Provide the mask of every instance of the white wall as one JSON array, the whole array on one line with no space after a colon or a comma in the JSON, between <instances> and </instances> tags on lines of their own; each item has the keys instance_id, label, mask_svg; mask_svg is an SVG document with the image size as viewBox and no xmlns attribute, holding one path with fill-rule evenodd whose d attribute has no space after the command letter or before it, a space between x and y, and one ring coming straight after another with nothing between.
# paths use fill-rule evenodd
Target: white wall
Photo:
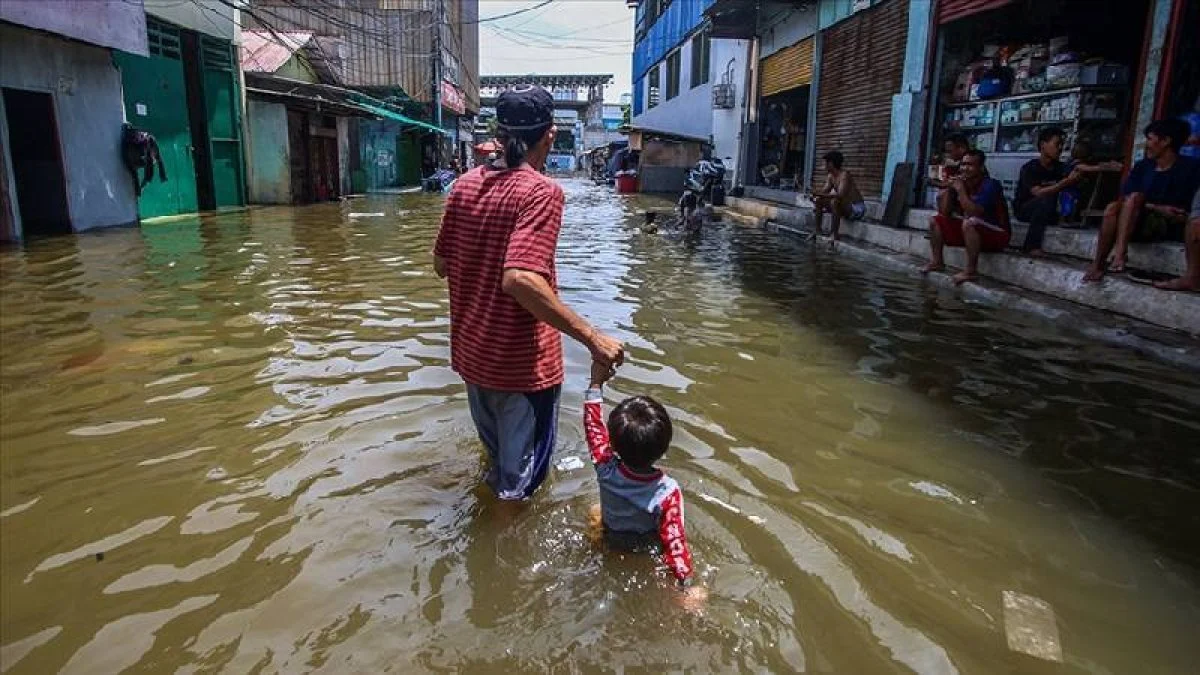
<instances>
[{"instance_id":1,"label":"white wall","mask_svg":"<svg viewBox=\"0 0 1200 675\"><path fill-rule=\"evenodd\" d=\"M142 56L147 56L147 37L144 11L140 0L0 0L0 20L61 35L99 46L111 47Z\"/></svg>"},{"instance_id":2,"label":"white wall","mask_svg":"<svg viewBox=\"0 0 1200 675\"><path fill-rule=\"evenodd\" d=\"M712 134L714 146L713 155L725 161L727 168L727 179L732 180L735 174L734 169L740 160L742 127L745 113L746 91L745 75L750 41L740 40L713 40L711 50L711 67L710 82L714 84L722 82L726 72L731 72L736 104L732 109L712 109Z\"/></svg>"},{"instance_id":3,"label":"white wall","mask_svg":"<svg viewBox=\"0 0 1200 675\"><path fill-rule=\"evenodd\" d=\"M691 60L692 42L689 38L681 47L680 87L679 96L666 101L666 57L660 63L660 89L659 104L634 117L632 121L634 127L673 133L707 140L712 133L711 77L710 82L693 88L691 84ZM649 103L648 74L641 82L644 92L643 101ZM719 42L713 40L714 49Z\"/></svg>"},{"instance_id":4,"label":"white wall","mask_svg":"<svg viewBox=\"0 0 1200 675\"><path fill-rule=\"evenodd\" d=\"M763 33L760 48L760 57L765 58L780 50L793 45L803 39L815 34L817 30L817 9L815 3L806 10L802 11L797 7L779 10L779 14L764 17L762 25L772 27Z\"/></svg>"},{"instance_id":5,"label":"white wall","mask_svg":"<svg viewBox=\"0 0 1200 675\"><path fill-rule=\"evenodd\" d=\"M144 0L146 14L201 33L238 43L240 39L240 33L238 12L224 3L213 0L196 0L192 1L170 0ZM231 0L231 4L237 3Z\"/></svg>"},{"instance_id":6,"label":"white wall","mask_svg":"<svg viewBox=\"0 0 1200 675\"><path fill-rule=\"evenodd\" d=\"M36 31L0 23L0 42L3 46L3 56L0 60L0 86L49 93L53 100L66 182L68 206L74 231L136 222L138 218L132 178L122 160L121 145L123 110L121 74L113 64L110 50L54 37ZM0 145L8 148L7 136L22 130L7 128L3 103L0 99ZM12 185L9 190L19 223L16 188ZM11 162L9 158L9 175L0 179L11 180Z\"/></svg>"}]
</instances>

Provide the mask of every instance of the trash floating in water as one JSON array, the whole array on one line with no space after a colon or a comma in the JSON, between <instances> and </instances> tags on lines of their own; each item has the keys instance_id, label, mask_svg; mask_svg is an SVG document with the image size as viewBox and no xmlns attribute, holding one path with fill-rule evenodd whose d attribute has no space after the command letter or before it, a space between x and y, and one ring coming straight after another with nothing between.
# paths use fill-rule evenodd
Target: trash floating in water
<instances>
[{"instance_id":1,"label":"trash floating in water","mask_svg":"<svg viewBox=\"0 0 1200 675\"><path fill-rule=\"evenodd\" d=\"M1008 646L1011 650L1049 661L1062 662L1062 649L1054 611L1050 604L1039 598L1006 590L1002 594L1003 598L1005 631Z\"/></svg>"},{"instance_id":2,"label":"trash floating in water","mask_svg":"<svg viewBox=\"0 0 1200 675\"><path fill-rule=\"evenodd\" d=\"M744 514L742 510L737 507L709 494L703 493L697 493L697 496L704 501L717 505L732 513L739 515L744 515L747 519L756 524L760 524L765 523L765 519L759 516L750 514Z\"/></svg>"},{"instance_id":3,"label":"trash floating in water","mask_svg":"<svg viewBox=\"0 0 1200 675\"><path fill-rule=\"evenodd\" d=\"M218 481L224 479L228 476L228 472L223 467L215 467L207 472L206 479L210 481Z\"/></svg>"},{"instance_id":4,"label":"trash floating in water","mask_svg":"<svg viewBox=\"0 0 1200 675\"><path fill-rule=\"evenodd\" d=\"M573 456L563 457L556 465L556 468L560 471L572 471L584 468L585 464L579 457Z\"/></svg>"},{"instance_id":5,"label":"trash floating in water","mask_svg":"<svg viewBox=\"0 0 1200 675\"><path fill-rule=\"evenodd\" d=\"M961 505L964 504L964 500L943 486L927 481L914 481L909 483L912 488L928 496L954 502Z\"/></svg>"},{"instance_id":6,"label":"trash floating in water","mask_svg":"<svg viewBox=\"0 0 1200 675\"><path fill-rule=\"evenodd\" d=\"M373 212L369 213L361 212L352 212L347 215L351 218L381 217L385 217L385 213L381 212Z\"/></svg>"},{"instance_id":7,"label":"trash floating in water","mask_svg":"<svg viewBox=\"0 0 1200 675\"><path fill-rule=\"evenodd\" d=\"M738 352L738 356L744 360L753 361L755 360L753 356L747 353L743 352Z\"/></svg>"}]
</instances>

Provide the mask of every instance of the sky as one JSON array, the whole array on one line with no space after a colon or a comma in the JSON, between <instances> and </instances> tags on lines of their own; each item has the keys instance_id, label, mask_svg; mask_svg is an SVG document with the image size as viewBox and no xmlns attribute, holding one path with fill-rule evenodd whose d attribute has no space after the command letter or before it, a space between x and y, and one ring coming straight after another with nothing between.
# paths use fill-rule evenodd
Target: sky
<instances>
[{"instance_id":1,"label":"sky","mask_svg":"<svg viewBox=\"0 0 1200 675\"><path fill-rule=\"evenodd\" d=\"M479 16L480 66L481 74L523 74L612 73L615 79L605 92L606 101L617 102L621 94L631 91L631 64L634 10L627 7L624 0L554 0L545 6L507 18L491 21L486 18L537 6L543 0L479 0Z\"/></svg>"}]
</instances>

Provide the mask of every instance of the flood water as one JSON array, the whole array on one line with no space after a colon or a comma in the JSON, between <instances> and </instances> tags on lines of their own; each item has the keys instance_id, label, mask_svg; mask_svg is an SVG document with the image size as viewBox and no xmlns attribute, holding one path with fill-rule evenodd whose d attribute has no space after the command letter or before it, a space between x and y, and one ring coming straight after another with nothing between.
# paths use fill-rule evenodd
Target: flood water
<instances>
[{"instance_id":1,"label":"flood water","mask_svg":"<svg viewBox=\"0 0 1200 675\"><path fill-rule=\"evenodd\" d=\"M521 508L501 508L481 485L482 450L472 431L462 384L449 367L447 294L428 256L440 212L440 197L408 194L302 208L271 208L38 242L0 253L3 405L0 423L0 666L11 673L204 672L656 672L1185 673L1200 659L1200 376L1082 339L1033 318L964 303L919 282L764 232L717 223L696 242L639 232L637 210L653 202L619 198L587 183L566 181L568 204L559 250L561 294L589 319L627 341L631 353L608 395L652 394L675 419L676 440L663 465L683 486L694 557L710 596L702 614L688 613L654 559L597 551L586 537L587 510L598 498L592 470L555 468L539 495ZM588 354L569 343L557 458L587 457L579 421Z\"/></svg>"}]
</instances>

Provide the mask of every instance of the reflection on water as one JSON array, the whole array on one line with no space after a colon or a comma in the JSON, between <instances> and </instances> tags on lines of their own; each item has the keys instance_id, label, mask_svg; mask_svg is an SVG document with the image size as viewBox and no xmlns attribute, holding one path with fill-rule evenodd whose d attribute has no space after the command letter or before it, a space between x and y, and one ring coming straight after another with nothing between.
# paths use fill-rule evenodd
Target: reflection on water
<instances>
[{"instance_id":1,"label":"reflection on water","mask_svg":"<svg viewBox=\"0 0 1200 675\"><path fill-rule=\"evenodd\" d=\"M448 366L447 299L427 254L439 215L439 198L416 195L296 209L273 208L40 242L0 253L3 406L0 465L0 663L6 672L234 672L523 671L617 668L840 672L1186 672L1200 654L1193 635L1200 622L1200 469L1194 449L1200 426L1198 378L1055 330L1043 323L971 305L899 277L764 233L717 225L696 242L639 233L636 203L583 183L567 183L568 207L560 249L560 279L568 301L632 346L610 395L649 393L664 401L677 423L677 442L665 463L685 488L693 550L712 596L703 616L680 612L665 574L646 558L603 554L588 545L584 523L597 491L588 469L564 461L538 497L520 509L503 508L480 489L481 451L472 433L462 385ZM587 353L569 343L559 458L586 456L578 423Z\"/></svg>"}]
</instances>

